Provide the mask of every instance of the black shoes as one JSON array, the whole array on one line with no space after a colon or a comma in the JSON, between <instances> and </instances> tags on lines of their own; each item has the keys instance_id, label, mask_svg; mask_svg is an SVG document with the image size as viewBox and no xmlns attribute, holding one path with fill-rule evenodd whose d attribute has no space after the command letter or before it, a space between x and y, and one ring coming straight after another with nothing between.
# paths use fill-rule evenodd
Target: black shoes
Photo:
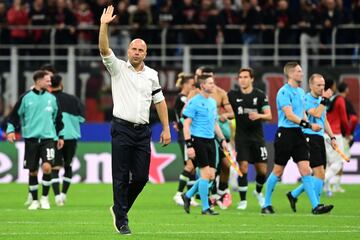
<instances>
[{"instance_id":1,"label":"black shoes","mask_svg":"<svg viewBox=\"0 0 360 240\"><path fill-rule=\"evenodd\" d=\"M182 199L184 203L183 207L184 207L185 212L189 214L190 212L190 203L191 199L187 198L184 192L183 194L181 194Z\"/></svg>"},{"instance_id":2,"label":"black shoes","mask_svg":"<svg viewBox=\"0 0 360 240\"><path fill-rule=\"evenodd\" d=\"M119 233L123 235L131 235L131 231L128 225L121 225L115 215L113 208L113 206L110 207L110 212L113 218L113 223L115 230Z\"/></svg>"},{"instance_id":3,"label":"black shoes","mask_svg":"<svg viewBox=\"0 0 360 240\"><path fill-rule=\"evenodd\" d=\"M202 215L219 215L219 213L209 208L207 209L203 211L202 210Z\"/></svg>"},{"instance_id":4,"label":"black shoes","mask_svg":"<svg viewBox=\"0 0 360 240\"><path fill-rule=\"evenodd\" d=\"M123 235L131 235L131 231L128 225L122 225L119 230L119 233Z\"/></svg>"},{"instance_id":5,"label":"black shoes","mask_svg":"<svg viewBox=\"0 0 360 240\"><path fill-rule=\"evenodd\" d=\"M296 206L297 198L294 198L291 194L291 192L288 192L286 195L289 201L291 208L293 211L294 212L296 212Z\"/></svg>"},{"instance_id":6,"label":"black shoes","mask_svg":"<svg viewBox=\"0 0 360 240\"><path fill-rule=\"evenodd\" d=\"M270 204L269 206L262 208L261 211L262 214L274 214L275 212L272 206Z\"/></svg>"},{"instance_id":7,"label":"black shoes","mask_svg":"<svg viewBox=\"0 0 360 240\"><path fill-rule=\"evenodd\" d=\"M329 205L319 204L318 206L313 209L312 210L312 214L316 215L321 214L329 213L334 207L333 205Z\"/></svg>"}]
</instances>

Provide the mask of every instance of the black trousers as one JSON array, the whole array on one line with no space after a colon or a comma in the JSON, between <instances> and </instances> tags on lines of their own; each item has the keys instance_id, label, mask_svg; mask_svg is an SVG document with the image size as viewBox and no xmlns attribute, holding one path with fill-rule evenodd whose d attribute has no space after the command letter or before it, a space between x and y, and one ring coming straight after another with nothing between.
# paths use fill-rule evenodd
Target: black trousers
<instances>
[{"instance_id":1,"label":"black trousers","mask_svg":"<svg viewBox=\"0 0 360 240\"><path fill-rule=\"evenodd\" d=\"M121 225L128 224L128 218L127 214L137 197L140 193L148 180L150 161L150 148L151 130L148 125L138 125L119 119L113 119L111 131L112 141L112 170L113 190L114 212Z\"/></svg>"}]
</instances>

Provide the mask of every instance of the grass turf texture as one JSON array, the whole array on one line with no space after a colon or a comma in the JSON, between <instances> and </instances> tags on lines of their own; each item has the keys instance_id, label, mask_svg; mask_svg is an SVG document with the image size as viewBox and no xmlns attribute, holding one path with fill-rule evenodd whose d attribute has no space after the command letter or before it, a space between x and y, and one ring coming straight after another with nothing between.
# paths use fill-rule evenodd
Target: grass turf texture
<instances>
[{"instance_id":1,"label":"grass turf texture","mask_svg":"<svg viewBox=\"0 0 360 240\"><path fill-rule=\"evenodd\" d=\"M236 204L239 200L238 194L233 192L233 205L227 210L219 210L220 216L202 216L199 208L191 208L191 214L186 214L181 207L175 205L172 199L177 186L176 182L159 185L148 184L145 188L129 214L130 221L129 225L133 233L131 236L121 236L114 230L109 210L112 200L111 185L101 184L97 185L75 184L71 186L66 205L62 207L55 206L53 195L50 194L51 210L28 211L23 204L27 196L27 186L19 184L0 184L0 239L32 239L36 240L77 239L89 240L94 239L167 239L297 239L360 239L360 189L358 185L345 185L346 193L335 193L332 198L322 197L323 202L334 204L335 208L330 214L318 216L310 214L310 205L304 193L299 199L297 206L297 213L292 212L285 194L295 186L278 184L273 196L273 203L276 213L275 215L261 215L256 199L251 195L255 185L249 185L248 200L248 208L244 211L236 210Z\"/></svg>"}]
</instances>

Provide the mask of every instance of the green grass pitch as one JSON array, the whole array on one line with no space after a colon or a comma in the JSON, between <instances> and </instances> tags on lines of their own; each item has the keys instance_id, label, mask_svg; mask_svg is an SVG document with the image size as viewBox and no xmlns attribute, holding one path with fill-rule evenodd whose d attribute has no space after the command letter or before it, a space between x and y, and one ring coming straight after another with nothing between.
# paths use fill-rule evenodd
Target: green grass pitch
<instances>
[{"instance_id":1,"label":"green grass pitch","mask_svg":"<svg viewBox=\"0 0 360 240\"><path fill-rule=\"evenodd\" d=\"M159 185L148 184L143 191L129 214L129 225L133 233L131 236L121 236L115 232L109 210L112 200L111 185L101 184L97 185L75 184L71 186L66 205L62 207L56 207L54 203L54 196L50 195L52 210L44 210L30 211L23 205L27 195L27 186L20 184L0 184L0 239L48 240L67 239L101 240L126 239L179 239L183 240L198 239L276 239L337 239L360 239L360 187L356 185L343 185L347 193L337 193L332 198L322 197L322 202L334 204L336 208L328 215L315 216L310 213L310 205L305 195L299 197L297 213L292 213L285 194L296 185L278 185L273 196L273 204L277 214L264 216L260 214L260 209L251 193L255 185L249 185L248 202L248 208L244 211L236 210L236 204L239 200L238 194L233 192L233 205L227 210L219 210L220 216L202 216L199 208L192 208L190 214L186 214L181 207L175 205L172 199L177 187L177 183L168 183Z\"/></svg>"}]
</instances>

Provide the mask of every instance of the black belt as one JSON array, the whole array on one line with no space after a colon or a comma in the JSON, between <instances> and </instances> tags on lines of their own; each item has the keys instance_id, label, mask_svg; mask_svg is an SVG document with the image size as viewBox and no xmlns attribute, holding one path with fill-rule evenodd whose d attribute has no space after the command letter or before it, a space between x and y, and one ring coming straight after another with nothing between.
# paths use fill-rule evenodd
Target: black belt
<instances>
[{"instance_id":1,"label":"black belt","mask_svg":"<svg viewBox=\"0 0 360 240\"><path fill-rule=\"evenodd\" d=\"M50 138L27 138L24 140L28 140L28 141L40 143L41 142L54 141L54 139Z\"/></svg>"},{"instance_id":2,"label":"black belt","mask_svg":"<svg viewBox=\"0 0 360 240\"><path fill-rule=\"evenodd\" d=\"M130 127L137 129L143 128L148 126L150 124L145 124L133 123L116 117L113 117L113 121L122 125Z\"/></svg>"}]
</instances>

